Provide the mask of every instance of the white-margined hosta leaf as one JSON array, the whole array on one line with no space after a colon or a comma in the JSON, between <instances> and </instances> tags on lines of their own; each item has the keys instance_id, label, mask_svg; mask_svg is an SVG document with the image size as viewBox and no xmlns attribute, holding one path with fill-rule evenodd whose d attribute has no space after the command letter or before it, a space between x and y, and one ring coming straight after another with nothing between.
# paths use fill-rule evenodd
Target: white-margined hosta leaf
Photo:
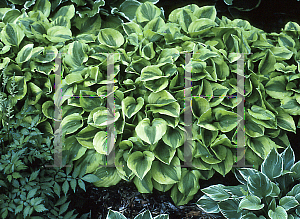
<instances>
[{"instance_id":1,"label":"white-margined hosta leaf","mask_svg":"<svg viewBox=\"0 0 300 219\"><path fill-rule=\"evenodd\" d=\"M160 191L165 192L171 189L173 185L174 184L161 184L157 182L154 180L152 180L153 186L154 188Z\"/></svg>"},{"instance_id":2,"label":"white-margined hosta leaf","mask_svg":"<svg viewBox=\"0 0 300 219\"><path fill-rule=\"evenodd\" d=\"M166 122L163 119L157 118L154 119L151 124L149 118L146 118L139 122L139 123L135 129L135 130L137 134L141 139L149 144L154 144L158 142L166 132L167 128Z\"/></svg>"},{"instance_id":3,"label":"white-margined hosta leaf","mask_svg":"<svg viewBox=\"0 0 300 219\"><path fill-rule=\"evenodd\" d=\"M291 168L294 164L295 160L295 156L294 152L291 147L290 145L279 155L282 157L283 163L283 170L290 170Z\"/></svg>"},{"instance_id":4,"label":"white-margined hosta leaf","mask_svg":"<svg viewBox=\"0 0 300 219\"><path fill-rule=\"evenodd\" d=\"M151 173L152 171L152 176L154 180L161 184L173 184L179 181L181 177L181 172L180 161L178 157L176 156L172 159L171 164L165 164L160 161L153 161L152 168Z\"/></svg>"},{"instance_id":5,"label":"white-margined hosta leaf","mask_svg":"<svg viewBox=\"0 0 300 219\"><path fill-rule=\"evenodd\" d=\"M285 209L287 211L297 206L299 206L299 203L294 196L284 196L286 197L282 197L279 201L279 205Z\"/></svg>"},{"instance_id":6,"label":"white-margined hosta leaf","mask_svg":"<svg viewBox=\"0 0 300 219\"><path fill-rule=\"evenodd\" d=\"M201 189L202 192L210 198L215 201L223 201L228 199L229 197L230 199L230 194L223 190L225 186L224 186L220 184L216 184L218 185L213 185L203 189Z\"/></svg>"},{"instance_id":7,"label":"white-margined hosta leaf","mask_svg":"<svg viewBox=\"0 0 300 219\"><path fill-rule=\"evenodd\" d=\"M260 198L266 197L272 193L272 185L270 179L264 174L260 172L258 172L249 176L247 186L250 193Z\"/></svg>"},{"instance_id":8,"label":"white-margined hosta leaf","mask_svg":"<svg viewBox=\"0 0 300 219\"><path fill-rule=\"evenodd\" d=\"M143 179L146 174L150 171L152 163L154 159L155 158L153 153L149 151L142 151L144 152L138 151L136 151L129 155L127 162L128 167L135 175L141 179Z\"/></svg>"},{"instance_id":9,"label":"white-margined hosta leaf","mask_svg":"<svg viewBox=\"0 0 300 219\"><path fill-rule=\"evenodd\" d=\"M288 215L286 211L283 207L280 206L276 207L275 211L274 212L271 208L268 212L268 216L273 219L287 219L288 217Z\"/></svg>"},{"instance_id":10,"label":"white-margined hosta leaf","mask_svg":"<svg viewBox=\"0 0 300 219\"><path fill-rule=\"evenodd\" d=\"M261 172L265 174L269 179L273 181L274 179L280 176L281 176L283 169L283 163L282 159L275 149L273 147L272 149L262 164L261 168Z\"/></svg>"},{"instance_id":11,"label":"white-margined hosta leaf","mask_svg":"<svg viewBox=\"0 0 300 219\"><path fill-rule=\"evenodd\" d=\"M99 42L110 47L114 48L118 48L124 44L124 38L122 34L118 31L112 28L104 28L106 29L101 29L98 35L98 38Z\"/></svg>"},{"instance_id":12,"label":"white-margined hosta leaf","mask_svg":"<svg viewBox=\"0 0 300 219\"><path fill-rule=\"evenodd\" d=\"M244 197L239 204L239 208L243 209L252 210L259 210L263 208L264 206L264 204L261 204L261 199L258 197L253 195L249 195L245 197Z\"/></svg>"},{"instance_id":13,"label":"white-margined hosta leaf","mask_svg":"<svg viewBox=\"0 0 300 219\"><path fill-rule=\"evenodd\" d=\"M196 203L197 206L201 209L208 213L218 213L220 212L217 202L212 199L208 196L207 195L203 195Z\"/></svg>"},{"instance_id":14,"label":"white-margined hosta leaf","mask_svg":"<svg viewBox=\"0 0 300 219\"><path fill-rule=\"evenodd\" d=\"M149 2L145 2L138 7L136 11L136 19L138 23L147 22L148 22L161 15L161 10L156 6L153 3Z\"/></svg>"},{"instance_id":15,"label":"white-margined hosta leaf","mask_svg":"<svg viewBox=\"0 0 300 219\"><path fill-rule=\"evenodd\" d=\"M237 211L239 204L239 200L235 199L229 199L222 201L219 203L219 207L221 212L225 218L237 219L242 217L242 212L241 211Z\"/></svg>"},{"instance_id":16,"label":"white-margined hosta leaf","mask_svg":"<svg viewBox=\"0 0 300 219\"><path fill-rule=\"evenodd\" d=\"M232 151L230 149L219 145L215 147L214 150L212 149L217 157L220 159L222 159L222 162L215 164L213 164L213 169L217 171L219 173L224 177L231 170L233 165L235 161ZM226 154L225 155L225 157L222 157L222 153Z\"/></svg>"}]
</instances>

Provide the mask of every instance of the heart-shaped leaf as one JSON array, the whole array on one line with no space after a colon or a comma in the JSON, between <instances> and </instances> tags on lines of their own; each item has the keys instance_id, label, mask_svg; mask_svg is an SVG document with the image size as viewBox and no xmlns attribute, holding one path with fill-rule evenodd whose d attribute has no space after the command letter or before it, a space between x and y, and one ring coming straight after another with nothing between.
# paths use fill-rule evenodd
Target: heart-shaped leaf
<instances>
[{"instance_id":1,"label":"heart-shaped leaf","mask_svg":"<svg viewBox=\"0 0 300 219\"><path fill-rule=\"evenodd\" d=\"M152 163L154 159L154 155L152 152L148 151L142 151L144 152L138 151L136 151L129 155L127 163L129 169L133 171L132 172L142 180L146 174L150 171Z\"/></svg>"},{"instance_id":2,"label":"heart-shaped leaf","mask_svg":"<svg viewBox=\"0 0 300 219\"><path fill-rule=\"evenodd\" d=\"M149 144L154 144L158 142L166 132L167 128L166 122L162 119L158 118L155 118L152 122L152 124L150 124L150 122L149 118L146 118L139 122L139 123L135 129L135 130L137 134L141 139Z\"/></svg>"}]
</instances>

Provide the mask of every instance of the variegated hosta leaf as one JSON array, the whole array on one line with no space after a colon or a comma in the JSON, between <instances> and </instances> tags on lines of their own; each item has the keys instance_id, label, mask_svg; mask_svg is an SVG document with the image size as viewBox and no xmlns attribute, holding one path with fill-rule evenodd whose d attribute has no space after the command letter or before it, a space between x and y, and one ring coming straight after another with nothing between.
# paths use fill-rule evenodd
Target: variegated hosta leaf
<instances>
[{"instance_id":1,"label":"variegated hosta leaf","mask_svg":"<svg viewBox=\"0 0 300 219\"><path fill-rule=\"evenodd\" d=\"M157 118L152 121L152 124L150 124L150 120L147 118L146 118L139 122L139 123L135 129L135 130L137 134L141 139L149 144L154 144L158 142L166 132L167 128L166 122L163 119Z\"/></svg>"},{"instance_id":2,"label":"variegated hosta leaf","mask_svg":"<svg viewBox=\"0 0 300 219\"><path fill-rule=\"evenodd\" d=\"M80 104L80 108L81 106L85 111L90 112L94 109L102 105L101 102L100 98L98 97L96 92L84 90L80 90L80 96L79 100Z\"/></svg>"},{"instance_id":3,"label":"variegated hosta leaf","mask_svg":"<svg viewBox=\"0 0 300 219\"><path fill-rule=\"evenodd\" d=\"M179 147L184 144L185 138L185 131L180 127L178 126L175 128L168 127L168 128L165 135L162 138L163 142L168 145L174 149L178 148Z\"/></svg>"},{"instance_id":4,"label":"variegated hosta leaf","mask_svg":"<svg viewBox=\"0 0 300 219\"><path fill-rule=\"evenodd\" d=\"M8 24L2 29L1 34L1 39L4 43L4 44L8 46L13 45L11 46L16 46L18 47L23 39L25 35L22 29L16 24L11 23L9 24Z\"/></svg>"},{"instance_id":5,"label":"variegated hosta leaf","mask_svg":"<svg viewBox=\"0 0 300 219\"><path fill-rule=\"evenodd\" d=\"M215 117L218 122L217 122L215 126L216 126L223 132L228 132L234 129L242 118L237 114L233 112L227 111L221 108L216 108L212 111L214 111Z\"/></svg>"},{"instance_id":6,"label":"variegated hosta leaf","mask_svg":"<svg viewBox=\"0 0 300 219\"><path fill-rule=\"evenodd\" d=\"M197 202L198 203L196 203L198 207L208 213L218 213L220 212L217 202L212 199L208 196L207 195L203 195Z\"/></svg>"},{"instance_id":7,"label":"variegated hosta leaf","mask_svg":"<svg viewBox=\"0 0 300 219\"><path fill-rule=\"evenodd\" d=\"M112 133L108 133L105 131L100 131L94 136L93 143L94 147L97 152L101 154L106 154L106 155L110 154L114 147L116 140L116 136ZM111 134L109 137L108 134Z\"/></svg>"},{"instance_id":8,"label":"variegated hosta leaf","mask_svg":"<svg viewBox=\"0 0 300 219\"><path fill-rule=\"evenodd\" d=\"M165 77L162 72L159 68L158 66L146 66L146 67L142 69L141 74L141 81L147 81L152 80L159 79L163 77Z\"/></svg>"},{"instance_id":9,"label":"variegated hosta leaf","mask_svg":"<svg viewBox=\"0 0 300 219\"><path fill-rule=\"evenodd\" d=\"M192 22L196 20L197 19L189 9L182 9L178 14L179 18L178 19L180 25L185 32L188 32L188 29Z\"/></svg>"},{"instance_id":10,"label":"variegated hosta leaf","mask_svg":"<svg viewBox=\"0 0 300 219\"><path fill-rule=\"evenodd\" d=\"M213 6L203 6L203 7L196 9L193 14L199 19L200 18L207 18L213 21L215 21L217 12L215 7Z\"/></svg>"},{"instance_id":11,"label":"variegated hosta leaf","mask_svg":"<svg viewBox=\"0 0 300 219\"><path fill-rule=\"evenodd\" d=\"M189 196L187 196L181 193L178 189L178 184L175 184L172 189L171 192L171 197L173 201L175 204L176 205L184 205L188 203L193 197L193 195Z\"/></svg>"},{"instance_id":12,"label":"variegated hosta leaf","mask_svg":"<svg viewBox=\"0 0 300 219\"><path fill-rule=\"evenodd\" d=\"M38 54L35 59L36 62L44 63L48 63L54 60L57 56L58 52L57 48L53 46L48 46L50 47L45 47L42 54Z\"/></svg>"},{"instance_id":13,"label":"variegated hosta leaf","mask_svg":"<svg viewBox=\"0 0 300 219\"><path fill-rule=\"evenodd\" d=\"M124 115L126 115L126 117L130 118L135 115L138 111L140 111L144 104L144 99L142 97L138 97L136 101L133 97L129 97L129 96L122 100L122 110Z\"/></svg>"},{"instance_id":14,"label":"variegated hosta leaf","mask_svg":"<svg viewBox=\"0 0 300 219\"><path fill-rule=\"evenodd\" d=\"M38 86L31 82L28 83L29 92L31 96L30 100L29 100L28 104L33 105L37 104L37 103L40 99L42 95L43 92L42 91Z\"/></svg>"},{"instance_id":15,"label":"variegated hosta leaf","mask_svg":"<svg viewBox=\"0 0 300 219\"><path fill-rule=\"evenodd\" d=\"M185 168L183 168L182 171L182 176L178 184L178 190L183 194L186 196L191 196L196 194L200 188L199 181L200 173L198 170L194 170L190 171Z\"/></svg>"},{"instance_id":16,"label":"variegated hosta leaf","mask_svg":"<svg viewBox=\"0 0 300 219\"><path fill-rule=\"evenodd\" d=\"M150 171L152 163L154 159L154 155L152 152L148 151L140 152L142 151L136 151L129 155L127 162L128 168L137 176L142 180L146 174Z\"/></svg>"},{"instance_id":17,"label":"variegated hosta leaf","mask_svg":"<svg viewBox=\"0 0 300 219\"><path fill-rule=\"evenodd\" d=\"M70 44L69 45L68 54L66 55L64 60L66 64L67 64L73 68L77 68L81 67L83 63L87 61L88 57L86 53L85 53L87 49L87 45L76 41Z\"/></svg>"},{"instance_id":18,"label":"variegated hosta leaf","mask_svg":"<svg viewBox=\"0 0 300 219\"><path fill-rule=\"evenodd\" d=\"M77 113L76 113L69 115L64 118L63 119L61 123L62 129L62 133L65 134L70 134L75 132L83 126L83 119L81 115Z\"/></svg>"},{"instance_id":19,"label":"variegated hosta leaf","mask_svg":"<svg viewBox=\"0 0 300 219\"><path fill-rule=\"evenodd\" d=\"M220 130L213 124L211 124L213 120L212 112L211 108L209 109L201 115L199 119L198 118L198 122L197 125L204 128L212 131L215 131Z\"/></svg>"},{"instance_id":20,"label":"variegated hosta leaf","mask_svg":"<svg viewBox=\"0 0 300 219\"><path fill-rule=\"evenodd\" d=\"M273 148L270 152L265 160L262 164L261 168L261 172L263 173L272 181L276 178L280 176L281 176L283 169L283 161L282 159L276 150Z\"/></svg>"},{"instance_id":21,"label":"variegated hosta leaf","mask_svg":"<svg viewBox=\"0 0 300 219\"><path fill-rule=\"evenodd\" d=\"M271 208L268 212L268 216L271 218L278 219L280 218L281 219L288 219L288 215L286 211L283 207L279 206L273 211Z\"/></svg>"},{"instance_id":22,"label":"variegated hosta leaf","mask_svg":"<svg viewBox=\"0 0 300 219\"><path fill-rule=\"evenodd\" d=\"M127 180L127 181L132 179L135 176L133 172L128 168L127 161L129 159L125 158L128 157L129 153L129 151L127 150L120 150L116 153L115 160L115 165L118 172L122 178L122 179Z\"/></svg>"},{"instance_id":23,"label":"variegated hosta leaf","mask_svg":"<svg viewBox=\"0 0 300 219\"><path fill-rule=\"evenodd\" d=\"M160 142L155 147L153 151L154 154L157 159L166 164L170 164L170 163L174 156L176 152L176 149L169 146L165 144Z\"/></svg>"},{"instance_id":24,"label":"variegated hosta leaf","mask_svg":"<svg viewBox=\"0 0 300 219\"><path fill-rule=\"evenodd\" d=\"M148 172L143 179L138 178L140 177L135 176L133 180L133 181L137 188L140 193L151 193L153 189L153 184L151 178L151 174L152 173Z\"/></svg>"},{"instance_id":25,"label":"variegated hosta leaf","mask_svg":"<svg viewBox=\"0 0 300 219\"><path fill-rule=\"evenodd\" d=\"M161 184L173 184L180 181L181 176L181 172L180 161L178 157L176 156L172 159L171 164L165 164L159 161L153 161L151 172L152 172L152 176L154 180Z\"/></svg>"},{"instance_id":26,"label":"variegated hosta leaf","mask_svg":"<svg viewBox=\"0 0 300 219\"><path fill-rule=\"evenodd\" d=\"M250 193L260 198L266 197L267 196L271 194L272 190L272 185L270 180L267 176L260 172L258 172L249 176L247 186Z\"/></svg>"},{"instance_id":27,"label":"variegated hosta leaf","mask_svg":"<svg viewBox=\"0 0 300 219\"><path fill-rule=\"evenodd\" d=\"M138 23L147 22L148 22L161 15L161 10L156 6L153 3L149 2L145 2L138 7L136 11L136 19Z\"/></svg>"},{"instance_id":28,"label":"variegated hosta leaf","mask_svg":"<svg viewBox=\"0 0 300 219\"><path fill-rule=\"evenodd\" d=\"M252 109L248 109L249 114L254 117L261 120L275 120L275 115L270 111L261 107L254 105L250 108Z\"/></svg>"},{"instance_id":29,"label":"variegated hosta leaf","mask_svg":"<svg viewBox=\"0 0 300 219\"><path fill-rule=\"evenodd\" d=\"M292 95L292 91L287 91L286 88L287 81L285 76L281 75L283 76L278 76L270 79L266 85L265 87L266 89L266 93L273 98L278 99L283 99Z\"/></svg>"},{"instance_id":30,"label":"variegated hosta leaf","mask_svg":"<svg viewBox=\"0 0 300 219\"><path fill-rule=\"evenodd\" d=\"M97 187L109 187L115 185L121 181L121 178L118 173L116 169L115 168L107 167L98 167L94 173L100 180L96 182L92 183Z\"/></svg>"},{"instance_id":31,"label":"variegated hosta leaf","mask_svg":"<svg viewBox=\"0 0 300 219\"><path fill-rule=\"evenodd\" d=\"M65 17L70 20L74 17L75 13L75 8L73 4L65 6L64 6L59 9L54 15L51 19L54 20L60 16Z\"/></svg>"},{"instance_id":32,"label":"variegated hosta leaf","mask_svg":"<svg viewBox=\"0 0 300 219\"><path fill-rule=\"evenodd\" d=\"M216 26L216 23L210 19L206 18L199 18L201 19L197 19L190 24L188 28L188 31L192 38L193 37L202 34L209 31L212 28Z\"/></svg>"},{"instance_id":33,"label":"variegated hosta leaf","mask_svg":"<svg viewBox=\"0 0 300 219\"><path fill-rule=\"evenodd\" d=\"M228 199L229 197L230 199L230 194L224 190L224 186L220 184L216 184L218 185L213 185L203 189L201 189L202 192L214 201L223 201Z\"/></svg>"},{"instance_id":34,"label":"variegated hosta leaf","mask_svg":"<svg viewBox=\"0 0 300 219\"><path fill-rule=\"evenodd\" d=\"M38 11L42 12L45 16L46 17L48 17L50 15L51 9L51 4L49 0L37 0L33 8L34 11Z\"/></svg>"},{"instance_id":35,"label":"variegated hosta leaf","mask_svg":"<svg viewBox=\"0 0 300 219\"><path fill-rule=\"evenodd\" d=\"M93 127L89 125L88 126L81 130L76 136L77 141L83 146L89 148L89 149L93 149L94 148L93 141L94 138L97 133L98 133L99 129Z\"/></svg>"},{"instance_id":36,"label":"variegated hosta leaf","mask_svg":"<svg viewBox=\"0 0 300 219\"><path fill-rule=\"evenodd\" d=\"M214 150L216 155L220 160L223 156L222 153L225 153L225 157L223 157L222 162L215 164L213 164L213 169L214 169L223 176L225 177L226 174L231 170L234 163L234 160L233 155L230 149L226 148L221 146L217 146L216 148L222 148L223 150ZM224 148L226 149L224 150L223 148Z\"/></svg>"},{"instance_id":37,"label":"variegated hosta leaf","mask_svg":"<svg viewBox=\"0 0 300 219\"><path fill-rule=\"evenodd\" d=\"M161 78L153 80L149 80L144 82L144 86L151 91L155 93L159 92L165 89L168 85L168 79L164 77Z\"/></svg>"},{"instance_id":38,"label":"variegated hosta leaf","mask_svg":"<svg viewBox=\"0 0 300 219\"><path fill-rule=\"evenodd\" d=\"M157 113L167 115L173 117L179 117L180 111L180 105L176 102L172 103L171 103L167 105L158 107L154 106L150 106L150 110L154 113Z\"/></svg>"},{"instance_id":39,"label":"variegated hosta leaf","mask_svg":"<svg viewBox=\"0 0 300 219\"><path fill-rule=\"evenodd\" d=\"M72 34L71 30L65 27L61 26L53 26L47 30L47 35L44 36L50 41L54 43L57 43L66 42L66 41L71 39L72 38Z\"/></svg>"},{"instance_id":40,"label":"variegated hosta leaf","mask_svg":"<svg viewBox=\"0 0 300 219\"><path fill-rule=\"evenodd\" d=\"M42 111L45 116L50 119L53 119L54 117L54 105L53 101L47 101L43 103L42 107Z\"/></svg>"},{"instance_id":41,"label":"variegated hosta leaf","mask_svg":"<svg viewBox=\"0 0 300 219\"><path fill-rule=\"evenodd\" d=\"M118 48L124 44L124 38L122 34L118 31L112 28L104 28L106 29L101 29L98 35L98 38L99 42L110 47L114 48Z\"/></svg>"},{"instance_id":42,"label":"variegated hosta leaf","mask_svg":"<svg viewBox=\"0 0 300 219\"><path fill-rule=\"evenodd\" d=\"M19 63L23 63L27 61L31 58L32 54L33 48L34 45L32 44L28 44L22 48L19 52L16 58L16 61L19 65Z\"/></svg>"},{"instance_id":43,"label":"variegated hosta leaf","mask_svg":"<svg viewBox=\"0 0 300 219\"><path fill-rule=\"evenodd\" d=\"M149 105L150 104L154 106L160 107L161 106L167 105L171 103L176 102L176 100L168 91L164 90L161 91L157 93L151 93L148 98Z\"/></svg>"},{"instance_id":44,"label":"variegated hosta leaf","mask_svg":"<svg viewBox=\"0 0 300 219\"><path fill-rule=\"evenodd\" d=\"M259 210L263 208L264 206L264 204L261 204L261 199L259 197L251 195L244 197L241 201L239 205L240 210L241 209L254 210Z\"/></svg>"}]
</instances>

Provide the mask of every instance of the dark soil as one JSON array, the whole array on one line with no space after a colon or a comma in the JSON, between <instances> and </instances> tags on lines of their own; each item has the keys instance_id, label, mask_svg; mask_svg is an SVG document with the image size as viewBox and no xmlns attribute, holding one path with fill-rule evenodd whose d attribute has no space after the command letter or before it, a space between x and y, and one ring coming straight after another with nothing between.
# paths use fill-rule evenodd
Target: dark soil
<instances>
[{"instance_id":1,"label":"dark soil","mask_svg":"<svg viewBox=\"0 0 300 219\"><path fill-rule=\"evenodd\" d=\"M126 218L132 219L141 212L148 210L151 212L153 217L162 214L168 214L170 219L218 219L225 218L220 214L208 214L200 210L195 203L203 194L200 190L187 205L181 206L175 206L170 196L170 191L164 193L154 189L152 194L142 194L138 192L136 186L131 182L122 181L118 184L108 188L99 188L92 186L87 188L87 192L78 190L71 199L72 200L70 208L76 208L79 213L82 214L89 213L89 218L98 219L102 219L106 218L109 209L121 212ZM233 185L238 185L237 181L232 173L227 174L225 178L216 173L214 177L207 181L201 180L200 183L201 188L204 188L214 184Z\"/></svg>"}]
</instances>

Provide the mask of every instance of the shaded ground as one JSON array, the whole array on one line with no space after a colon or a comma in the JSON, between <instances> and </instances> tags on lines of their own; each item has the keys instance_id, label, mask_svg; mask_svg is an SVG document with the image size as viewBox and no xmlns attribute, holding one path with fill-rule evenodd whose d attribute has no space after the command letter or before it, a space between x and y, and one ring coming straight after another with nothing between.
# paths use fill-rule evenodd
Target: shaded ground
<instances>
[{"instance_id":1,"label":"shaded ground","mask_svg":"<svg viewBox=\"0 0 300 219\"><path fill-rule=\"evenodd\" d=\"M87 192L79 191L71 198L73 204L72 208L76 208L80 214L91 213L89 218L98 219L105 219L109 209L116 210L122 213L127 218L133 218L138 214L148 209L152 214L153 217L163 213L168 214L170 219L218 219L225 218L220 214L207 214L199 209L195 203L203 194L200 190L187 205L181 206L175 206L170 196L170 191L164 193L154 189L152 194L142 194L138 192L134 184L123 181L121 181L118 185L107 188L99 188L91 186L92 187L87 188ZM225 178L217 174L213 178L208 181L201 180L200 183L201 188L204 188L214 184L234 185L238 184L233 174L229 173Z\"/></svg>"}]
</instances>

